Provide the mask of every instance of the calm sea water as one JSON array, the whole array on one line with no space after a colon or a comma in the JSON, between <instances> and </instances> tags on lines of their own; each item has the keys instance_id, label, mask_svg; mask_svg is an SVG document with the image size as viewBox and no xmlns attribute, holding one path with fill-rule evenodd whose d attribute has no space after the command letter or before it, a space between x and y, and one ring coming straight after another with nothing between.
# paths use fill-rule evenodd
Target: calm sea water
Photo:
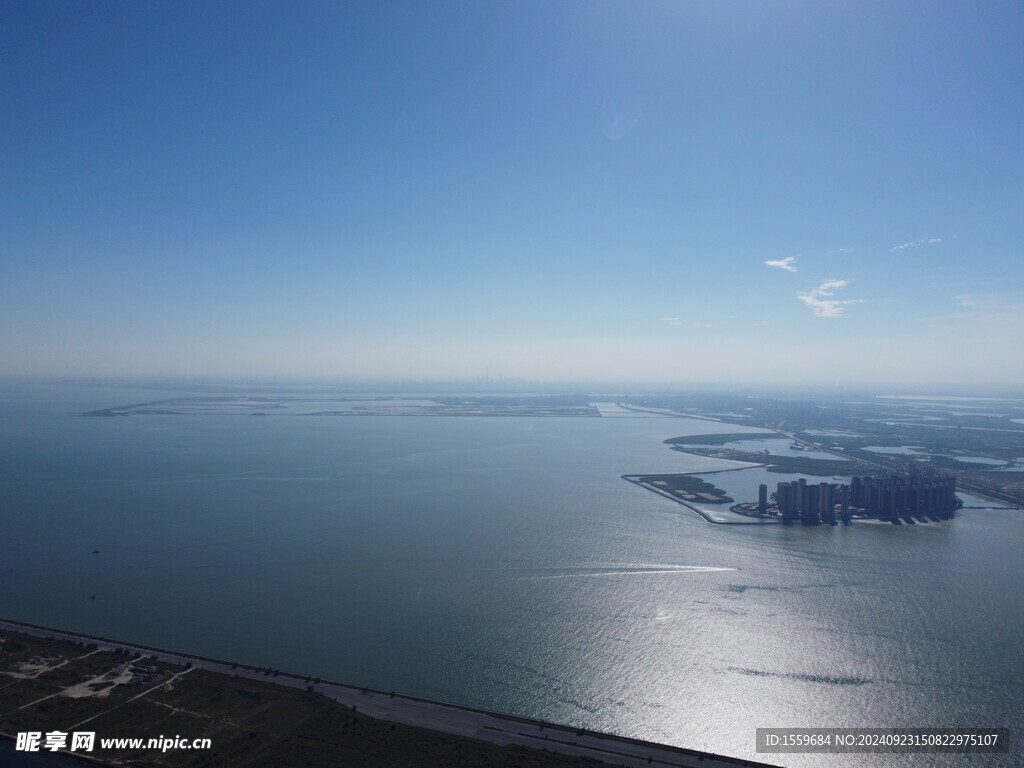
<instances>
[{"instance_id":1,"label":"calm sea water","mask_svg":"<svg viewBox=\"0 0 1024 768\"><path fill-rule=\"evenodd\" d=\"M910 528L867 524L850 527L713 526L676 504L619 479L622 474L717 470L734 464L672 452L661 441L682 434L736 431L736 427L686 419L234 416L77 417L78 411L171 397L169 392L6 385L0 392L0 616L691 747L796 766L1022 765L1022 747L1005 756L755 755L755 726L1017 726L1024 711L1023 591L1024 512L968 509L953 521Z\"/></svg>"}]
</instances>

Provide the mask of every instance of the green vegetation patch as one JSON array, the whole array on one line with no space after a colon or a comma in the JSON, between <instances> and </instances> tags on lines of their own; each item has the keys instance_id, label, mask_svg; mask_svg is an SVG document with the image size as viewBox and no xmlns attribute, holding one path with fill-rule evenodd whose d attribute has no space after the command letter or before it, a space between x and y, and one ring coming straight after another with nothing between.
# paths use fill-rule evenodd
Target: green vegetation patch
<instances>
[{"instance_id":1,"label":"green vegetation patch","mask_svg":"<svg viewBox=\"0 0 1024 768\"><path fill-rule=\"evenodd\" d=\"M672 449L685 453L761 465L765 466L769 472L784 473L799 473L817 476L847 475L860 471L856 462L845 460L812 459L801 456L786 456L692 445L673 445ZM722 437L740 438L736 435Z\"/></svg>"},{"instance_id":2,"label":"green vegetation patch","mask_svg":"<svg viewBox=\"0 0 1024 768\"><path fill-rule=\"evenodd\" d=\"M695 475L689 474L679 474L675 475L660 475L642 476L637 478L637 482L656 488L686 501L716 504L734 502L732 498L726 495L725 491Z\"/></svg>"},{"instance_id":3,"label":"green vegetation patch","mask_svg":"<svg viewBox=\"0 0 1024 768\"><path fill-rule=\"evenodd\" d=\"M749 454L749 458L738 460L747 461L756 461L767 462L767 471L779 473L797 473L818 476L849 475L863 472L856 463L851 461L812 459L800 457L774 456L769 457L762 455Z\"/></svg>"}]
</instances>

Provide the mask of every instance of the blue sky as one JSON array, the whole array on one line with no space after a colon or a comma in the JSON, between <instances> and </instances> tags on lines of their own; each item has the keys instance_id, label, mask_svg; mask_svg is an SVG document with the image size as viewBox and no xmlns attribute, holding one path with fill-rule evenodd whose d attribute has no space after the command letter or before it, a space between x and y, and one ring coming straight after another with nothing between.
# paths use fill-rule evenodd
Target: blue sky
<instances>
[{"instance_id":1,"label":"blue sky","mask_svg":"<svg viewBox=\"0 0 1024 768\"><path fill-rule=\"evenodd\" d=\"M940 384L977 383L1018 386L1024 381L1024 266L1024 3L1012 2L657 1L637 2L142 3L2 2L0 77L5 116L0 136L0 373L36 375L446 379L482 376L575 381Z\"/></svg>"}]
</instances>

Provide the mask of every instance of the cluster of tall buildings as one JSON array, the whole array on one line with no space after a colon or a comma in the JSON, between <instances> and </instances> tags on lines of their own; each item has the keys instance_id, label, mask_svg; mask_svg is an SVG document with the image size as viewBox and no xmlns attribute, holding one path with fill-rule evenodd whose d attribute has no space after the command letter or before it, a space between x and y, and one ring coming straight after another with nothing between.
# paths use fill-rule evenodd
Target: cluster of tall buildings
<instances>
[{"instance_id":1,"label":"cluster of tall buildings","mask_svg":"<svg viewBox=\"0 0 1024 768\"><path fill-rule=\"evenodd\" d=\"M810 484L803 478L789 482L779 482L773 497L784 524L792 524L797 521L805 525L834 524L839 520L848 523L853 515L885 519L930 515L945 515L956 507L956 476L950 473L914 466L907 473L891 474L883 478L853 477L849 485L830 483ZM758 514L766 515L770 506L767 485L761 483L759 487Z\"/></svg>"},{"instance_id":2,"label":"cluster of tall buildings","mask_svg":"<svg viewBox=\"0 0 1024 768\"><path fill-rule=\"evenodd\" d=\"M851 505L879 512L879 516L925 515L946 512L956 507L956 477L952 473L937 471L932 468L913 465L908 472L883 478L859 477L851 478Z\"/></svg>"},{"instance_id":3,"label":"cluster of tall buildings","mask_svg":"<svg viewBox=\"0 0 1024 768\"><path fill-rule=\"evenodd\" d=\"M809 484L804 478L789 482L780 482L775 493L776 503L784 524L791 524L797 520L806 525L817 525L823 522L831 524L836 522L836 507L838 502L839 516L844 522L849 521L851 515L850 496L850 485L826 483ZM758 509L767 511L767 486L762 484L759 490Z\"/></svg>"}]
</instances>

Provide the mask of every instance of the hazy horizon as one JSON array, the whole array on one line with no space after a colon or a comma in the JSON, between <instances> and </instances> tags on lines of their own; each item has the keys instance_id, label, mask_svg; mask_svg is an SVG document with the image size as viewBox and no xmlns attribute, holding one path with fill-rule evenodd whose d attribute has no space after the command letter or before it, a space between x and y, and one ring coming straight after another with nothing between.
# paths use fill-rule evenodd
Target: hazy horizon
<instances>
[{"instance_id":1,"label":"hazy horizon","mask_svg":"<svg viewBox=\"0 0 1024 768\"><path fill-rule=\"evenodd\" d=\"M939 390L970 388L1012 390L1024 383L1022 247L1024 240L1024 103L1024 4L1000 0L975 7L941 0L899 3L624 3L567 0L551 3L205 4L7 2L0 38L0 87L9 116L2 134L0 375L40 377L148 377L651 383L657 385L807 386Z\"/></svg>"},{"instance_id":2,"label":"hazy horizon","mask_svg":"<svg viewBox=\"0 0 1024 768\"><path fill-rule=\"evenodd\" d=\"M852 384L790 383L777 384L746 380L647 381L643 380L536 380L512 378L413 379L254 377L106 376L56 377L0 374L0 386L52 386L164 392L178 394L300 397L310 395L362 396L366 395L430 397L468 395L485 397L572 396L596 399L603 397L742 397L790 400L854 400L865 397L897 401L1024 401L1024 390L1019 386L1004 386L975 382L964 384L895 384L885 381Z\"/></svg>"}]
</instances>

